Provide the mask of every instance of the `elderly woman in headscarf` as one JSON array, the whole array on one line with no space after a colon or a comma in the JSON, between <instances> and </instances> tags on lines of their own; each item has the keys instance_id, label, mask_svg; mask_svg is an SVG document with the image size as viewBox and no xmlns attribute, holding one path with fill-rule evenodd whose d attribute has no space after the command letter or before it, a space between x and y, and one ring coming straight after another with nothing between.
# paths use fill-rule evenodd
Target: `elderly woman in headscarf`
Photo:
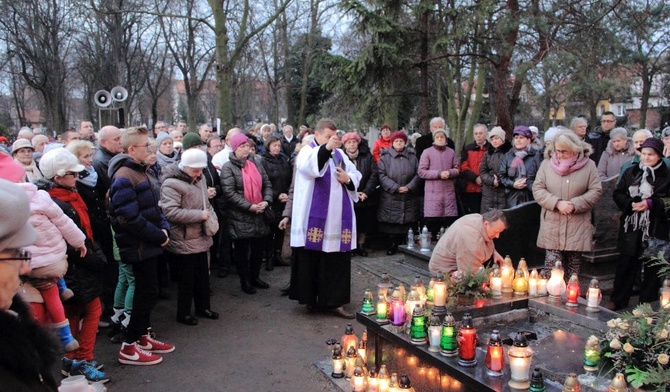
<instances>
[{"instance_id":1,"label":"elderly woman in headscarf","mask_svg":"<svg viewBox=\"0 0 670 392\"><path fill-rule=\"evenodd\" d=\"M13 144L11 154L15 161L22 165L26 173L25 178L26 182L31 182L43 178L42 174L33 158L33 153L35 150L30 141L25 139L18 139Z\"/></svg>"},{"instance_id":2,"label":"elderly woman in headscarf","mask_svg":"<svg viewBox=\"0 0 670 392\"><path fill-rule=\"evenodd\" d=\"M255 143L242 133L233 136L230 142L233 152L226 163L221 167L221 184L227 212L226 228L229 232L234 244L234 259L241 283L241 290L248 294L256 294L256 288L268 289L270 285L259 278L265 238L270 232L269 226L264 216L265 211L273 200L272 187L269 179L262 164L250 155L251 145Z\"/></svg>"},{"instance_id":3,"label":"elderly woman in headscarf","mask_svg":"<svg viewBox=\"0 0 670 392\"><path fill-rule=\"evenodd\" d=\"M640 148L640 163L629 168L624 172L614 191L613 198L621 212L618 245L620 257L617 267L612 294L605 306L613 311L627 307L635 280L634 277L643 265L642 254L643 242L651 237L668 241L670 229L665 202L670 195L670 172L663 160L663 143L654 137L645 140ZM658 291L660 287L659 266L654 266L644 263L644 277L639 296L640 303L651 302L658 299Z\"/></svg>"},{"instance_id":4,"label":"elderly woman in headscarf","mask_svg":"<svg viewBox=\"0 0 670 392\"><path fill-rule=\"evenodd\" d=\"M373 230L376 224L376 209L377 203L376 190L378 183L378 179L377 166L374 162L370 149L365 144L361 144L361 137L355 132L348 132L342 137L343 149L356 168L361 174L361 179L357 191L359 199L354 205L354 209L356 217L357 241L357 247L353 252L358 255L364 257L369 257L365 248L366 234Z\"/></svg>"},{"instance_id":5,"label":"elderly woman in headscarf","mask_svg":"<svg viewBox=\"0 0 670 392\"><path fill-rule=\"evenodd\" d=\"M632 143L625 128L617 127L610 132L610 139L605 150L601 156L600 160L597 167L599 175L602 181L612 177L618 176L621 168L625 162L630 161L635 155L634 148Z\"/></svg>"},{"instance_id":6,"label":"elderly woman in headscarf","mask_svg":"<svg viewBox=\"0 0 670 392\"><path fill-rule=\"evenodd\" d=\"M533 196L542 209L540 216L540 227L537 239L537 246L546 250L545 257L545 269L552 269L556 260L562 260L566 268L566 279L574 273L580 274L581 253L593 250L593 226L591 222L591 212L602 193L602 186L594 163L589 157L592 152L591 146L577 137L572 131L568 130L558 133L554 139L551 157L542 161L533 185Z\"/></svg>"}]
</instances>

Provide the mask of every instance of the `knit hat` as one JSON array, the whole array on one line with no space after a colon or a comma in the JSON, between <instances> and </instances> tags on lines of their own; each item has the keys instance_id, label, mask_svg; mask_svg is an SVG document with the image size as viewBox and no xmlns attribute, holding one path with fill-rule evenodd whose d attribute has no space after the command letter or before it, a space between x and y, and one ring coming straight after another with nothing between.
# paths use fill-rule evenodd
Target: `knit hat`
<instances>
[{"instance_id":1,"label":"knit hat","mask_svg":"<svg viewBox=\"0 0 670 392\"><path fill-rule=\"evenodd\" d=\"M193 132L190 132L183 136L182 143L182 147L184 151L185 151L195 146L202 146L203 144L201 137L197 133Z\"/></svg>"},{"instance_id":2,"label":"knit hat","mask_svg":"<svg viewBox=\"0 0 670 392\"><path fill-rule=\"evenodd\" d=\"M33 227L28 221L30 214L29 198L24 190L18 185L0 178L0 251L7 249L16 249L33 244L37 237L37 233Z\"/></svg>"},{"instance_id":3,"label":"knit hat","mask_svg":"<svg viewBox=\"0 0 670 392\"><path fill-rule=\"evenodd\" d=\"M663 158L663 152L664 146L663 142L658 139L652 137L645 140L642 145L637 149L641 152L643 148L650 148L656 151L659 156Z\"/></svg>"},{"instance_id":4,"label":"knit hat","mask_svg":"<svg viewBox=\"0 0 670 392\"><path fill-rule=\"evenodd\" d=\"M557 127L550 127L544 134L543 138L545 143L549 141L553 141L559 132L561 130Z\"/></svg>"},{"instance_id":5,"label":"knit hat","mask_svg":"<svg viewBox=\"0 0 670 392\"><path fill-rule=\"evenodd\" d=\"M17 162L10 156L4 153L0 153L0 178L16 183L23 179L25 176L25 170L23 166Z\"/></svg>"},{"instance_id":6,"label":"knit hat","mask_svg":"<svg viewBox=\"0 0 670 392\"><path fill-rule=\"evenodd\" d=\"M622 127L616 127L610 131L610 139L619 138L623 139L627 139L628 137L628 133L626 129Z\"/></svg>"},{"instance_id":7,"label":"knit hat","mask_svg":"<svg viewBox=\"0 0 670 392\"><path fill-rule=\"evenodd\" d=\"M9 143L8 139L4 136L0 136L0 143Z\"/></svg>"},{"instance_id":8,"label":"knit hat","mask_svg":"<svg viewBox=\"0 0 670 392\"><path fill-rule=\"evenodd\" d=\"M13 156L16 151L17 151L22 148L29 148L33 150L34 152L34 148L32 144L29 140L25 139L17 139L12 145L12 150L11 152Z\"/></svg>"},{"instance_id":9,"label":"knit hat","mask_svg":"<svg viewBox=\"0 0 670 392\"><path fill-rule=\"evenodd\" d=\"M173 140L172 136L170 134L163 132L161 132L156 138L157 147L161 147L160 146L163 140L168 139Z\"/></svg>"},{"instance_id":10,"label":"knit hat","mask_svg":"<svg viewBox=\"0 0 670 392\"><path fill-rule=\"evenodd\" d=\"M433 138L433 140L438 133L443 133L446 139L447 137L448 139L448 135L446 130L442 128L435 130L432 134Z\"/></svg>"},{"instance_id":11,"label":"knit hat","mask_svg":"<svg viewBox=\"0 0 670 392\"><path fill-rule=\"evenodd\" d=\"M207 157L206 153L199 149L190 149L183 152L181 157L180 168L186 167L195 168L204 168L208 166Z\"/></svg>"},{"instance_id":12,"label":"knit hat","mask_svg":"<svg viewBox=\"0 0 670 392\"><path fill-rule=\"evenodd\" d=\"M244 144L249 142L249 138L242 133L238 133L234 135L231 137L230 142L231 149L232 149L234 153L240 145Z\"/></svg>"},{"instance_id":13,"label":"knit hat","mask_svg":"<svg viewBox=\"0 0 670 392\"><path fill-rule=\"evenodd\" d=\"M402 139L406 144L407 140L407 135L402 131L394 131L390 136L391 142L395 141L397 139Z\"/></svg>"},{"instance_id":14,"label":"knit hat","mask_svg":"<svg viewBox=\"0 0 670 392\"><path fill-rule=\"evenodd\" d=\"M500 137L499 138L503 141L505 141L506 135L505 131L500 127L496 126L489 131L488 136L489 140L494 136Z\"/></svg>"},{"instance_id":15,"label":"knit hat","mask_svg":"<svg viewBox=\"0 0 670 392\"><path fill-rule=\"evenodd\" d=\"M182 149L183 145L182 146L182 142L175 141L173 145L174 149Z\"/></svg>"},{"instance_id":16,"label":"knit hat","mask_svg":"<svg viewBox=\"0 0 670 392\"><path fill-rule=\"evenodd\" d=\"M83 165L79 164L77 157L73 155L70 151L64 148L60 148L58 149L52 150L44 154L40 160L39 167L44 177L50 180L57 176L63 176L68 172L76 172L78 173L86 169Z\"/></svg>"},{"instance_id":17,"label":"knit hat","mask_svg":"<svg viewBox=\"0 0 670 392\"><path fill-rule=\"evenodd\" d=\"M347 132L342 138L342 144L344 144L348 141L351 140L355 140L359 143L361 142L361 138L357 133L353 132Z\"/></svg>"},{"instance_id":18,"label":"knit hat","mask_svg":"<svg viewBox=\"0 0 670 392\"><path fill-rule=\"evenodd\" d=\"M531 127L528 127L532 134L536 135L534 136L538 135L539 131L539 129L538 128L534 126L529 126Z\"/></svg>"},{"instance_id":19,"label":"knit hat","mask_svg":"<svg viewBox=\"0 0 670 392\"><path fill-rule=\"evenodd\" d=\"M670 126L668 126L663 129L661 133L661 137L665 137L670 136Z\"/></svg>"},{"instance_id":20,"label":"knit hat","mask_svg":"<svg viewBox=\"0 0 670 392\"><path fill-rule=\"evenodd\" d=\"M532 138L532 133L528 127L523 125L518 125L520 126L515 127L513 131L513 135L520 135L530 139Z\"/></svg>"}]
</instances>

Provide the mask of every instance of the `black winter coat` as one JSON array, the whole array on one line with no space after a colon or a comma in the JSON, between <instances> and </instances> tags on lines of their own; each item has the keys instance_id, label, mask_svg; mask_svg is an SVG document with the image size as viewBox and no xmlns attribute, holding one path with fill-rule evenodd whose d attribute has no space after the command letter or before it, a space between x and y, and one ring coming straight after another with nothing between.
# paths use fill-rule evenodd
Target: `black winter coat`
<instances>
[{"instance_id":1,"label":"black winter coat","mask_svg":"<svg viewBox=\"0 0 670 392\"><path fill-rule=\"evenodd\" d=\"M273 200L271 204L274 215L273 222L277 222L282 219L281 214L285 207L285 203L279 201L279 195L283 193L288 194L291 183L293 171L288 159L287 156L280 152L277 156L272 156L270 153L266 152L262 156L262 165L266 172L272 186Z\"/></svg>"},{"instance_id":2,"label":"black winter coat","mask_svg":"<svg viewBox=\"0 0 670 392\"><path fill-rule=\"evenodd\" d=\"M368 146L359 144L359 153L357 159L352 161L355 165L357 169L361 174L361 179L357 191L364 193L369 197L366 200L355 203L354 208L365 208L375 206L378 202L378 194L379 178L377 165L374 162L372 154Z\"/></svg>"},{"instance_id":3,"label":"black winter coat","mask_svg":"<svg viewBox=\"0 0 670 392\"><path fill-rule=\"evenodd\" d=\"M417 174L419 162L414 150L406 147L402 152L398 152L394 149L383 150L378 166L379 181L382 188L380 196L377 216L378 222L396 224L416 223L421 217L421 206L420 191L423 187L423 181ZM402 194L397 191L402 186L409 187L409 192Z\"/></svg>"},{"instance_id":4,"label":"black winter coat","mask_svg":"<svg viewBox=\"0 0 670 392\"><path fill-rule=\"evenodd\" d=\"M107 210L108 206L107 199L99 180L95 187L91 187L79 181L76 182L76 187L78 192L87 206L93 233L93 241L100 245L112 243L111 222Z\"/></svg>"},{"instance_id":5,"label":"black winter coat","mask_svg":"<svg viewBox=\"0 0 670 392\"><path fill-rule=\"evenodd\" d=\"M503 157L511 148L509 141L505 141L501 146L497 148L490 146L487 152L485 153L480 165L480 176L482 180L482 195L481 212L484 213L494 209L504 209L506 206L505 188L499 180L498 186L494 188L494 174L497 178Z\"/></svg>"},{"instance_id":6,"label":"black winter coat","mask_svg":"<svg viewBox=\"0 0 670 392\"><path fill-rule=\"evenodd\" d=\"M221 169L221 183L226 211L226 228L230 234L233 240L237 239L260 238L270 234L270 229L268 223L263 214L257 214L249 210L252 204L244 198L244 188L241 170L247 159L241 160L231 154L229 162L225 163ZM272 205L272 186L265 170L258 160L254 158L249 158L251 163L256 165L262 179L262 199Z\"/></svg>"},{"instance_id":7,"label":"black winter coat","mask_svg":"<svg viewBox=\"0 0 670 392\"><path fill-rule=\"evenodd\" d=\"M630 226L627 232L624 229L625 218L633 214L632 207L633 198L629 193L629 186L640 183L643 174L638 164L627 169L623 174L613 193L613 198L618 207L622 212L620 219L618 246L620 253L631 256L639 256L641 252L642 238L642 230L633 230ZM664 162L659 168L655 170L655 179L652 184L655 187L651 198L652 204L649 215L650 220L649 231L650 236L664 240L669 240L670 225L668 221L669 216L666 211L663 199L670 197L670 170Z\"/></svg>"},{"instance_id":8,"label":"black winter coat","mask_svg":"<svg viewBox=\"0 0 670 392\"><path fill-rule=\"evenodd\" d=\"M32 316L28 306L18 295L15 295L10 309L17 314L0 310L0 365L0 391L24 392L57 391L61 378L60 344L53 333L38 324Z\"/></svg>"},{"instance_id":9,"label":"black winter coat","mask_svg":"<svg viewBox=\"0 0 670 392\"><path fill-rule=\"evenodd\" d=\"M508 172L515 157L515 149L511 148L505 155L502 160L499 170L499 180L506 190L506 208L510 208L528 201L534 200L532 191L533 185L537 172L542 161L542 157L539 151L531 148L528 154L523 160L526 171L526 188L522 189L517 189L512 186L516 179L509 176Z\"/></svg>"},{"instance_id":10,"label":"black winter coat","mask_svg":"<svg viewBox=\"0 0 670 392\"><path fill-rule=\"evenodd\" d=\"M80 258L80 252L68 244L67 249L68 269L64 278L67 285L74 293L74 297L67 302L85 305L102 294L102 288L103 278L106 267L106 260L99 247L86 237L85 243L87 248L87 253L84 258ZM78 215L74 208L68 203L52 197L54 201L73 222L84 232Z\"/></svg>"}]
</instances>

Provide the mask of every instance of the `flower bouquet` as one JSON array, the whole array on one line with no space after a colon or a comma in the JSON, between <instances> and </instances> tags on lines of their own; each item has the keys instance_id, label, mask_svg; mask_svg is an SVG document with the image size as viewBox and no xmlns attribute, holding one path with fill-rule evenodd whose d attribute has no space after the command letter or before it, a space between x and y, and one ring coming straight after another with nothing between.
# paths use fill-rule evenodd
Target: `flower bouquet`
<instances>
[{"instance_id":1,"label":"flower bouquet","mask_svg":"<svg viewBox=\"0 0 670 392\"><path fill-rule=\"evenodd\" d=\"M641 304L630 313L625 313L618 317L607 322L608 330L600 344L602 356L616 371L624 374L628 382L632 387L650 390L666 391L666 387L670 384L670 337L670 313L668 309L653 310L650 304Z\"/></svg>"},{"instance_id":2,"label":"flower bouquet","mask_svg":"<svg viewBox=\"0 0 670 392\"><path fill-rule=\"evenodd\" d=\"M489 270L482 267L477 270L474 274L468 273L461 271L455 271L450 275L445 277L446 285L447 283L448 297L451 299L461 296L467 296L477 298L486 298L491 296L491 291L489 287Z\"/></svg>"}]
</instances>

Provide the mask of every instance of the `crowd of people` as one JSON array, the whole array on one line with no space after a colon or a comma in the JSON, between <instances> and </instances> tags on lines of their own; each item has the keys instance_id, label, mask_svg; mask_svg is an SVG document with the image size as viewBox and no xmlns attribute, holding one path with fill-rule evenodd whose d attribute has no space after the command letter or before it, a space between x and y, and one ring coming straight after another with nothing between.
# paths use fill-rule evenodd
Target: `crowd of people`
<instances>
[{"instance_id":1,"label":"crowd of people","mask_svg":"<svg viewBox=\"0 0 670 392\"><path fill-rule=\"evenodd\" d=\"M512 129L510 141L502 128L476 124L472 130L472 140L457 153L443 118L431 119L430 133L416 138L382 124L379 139L371 145L357 132L340 132L331 120L322 119L311 129L260 123L250 129L232 128L220 137L207 123L188 133L185 121L173 126L158 121L153 128L104 126L96 133L88 120L63 134L57 142L23 128L7 152L0 152L1 194L20 189L28 215L4 217L11 208L0 208L3 214L0 267L6 259L23 261L18 271L27 277L19 296L3 295L1 318L11 306L15 313L30 312L33 320L9 321L49 326L60 344L62 374L84 374L89 381L107 382L110 378L94 355L98 328L110 322L112 342L121 343L118 361L130 365L160 364L162 356L175 350L174 345L155 339L150 314L158 298L170 298L166 283L177 280L177 322L193 327L202 319L216 320L220 317L210 304L210 278L227 276L234 265L242 292L251 295L270 286L261 277L261 270L291 265L291 280L283 292L312 312L326 312L349 319L355 316L343 307L350 302L351 256L368 257L367 239L372 232L388 239L387 255L394 255L409 233L426 226L437 243L428 268L432 271L474 270L484 263L502 261L492 243L507 226L502 210L535 200L542 208L537 246L546 250L545 266L548 271L560 259L567 267L567 277L580 271L581 254L593 248L592 210L602 195L602 181L619 178L613 197L622 214L619 237L621 255L609 309L628 307L636 273L642 269L642 244L649 236L668 240L669 225L664 206L670 187L668 167L670 128L662 130L662 142L645 129L630 136L626 128L616 127L616 116L606 111L597 130L587 134L588 121L578 116L568 127L552 127L541 135L537 128L520 125ZM660 283L655 267L646 266L641 302L652 301ZM46 355L57 355L59 347L43 336ZM30 234L15 232L26 224L41 233L36 242ZM42 382L46 388L54 381L45 375ZM3 361L0 372L14 369ZM23 375L26 386L36 381Z\"/></svg>"}]
</instances>

